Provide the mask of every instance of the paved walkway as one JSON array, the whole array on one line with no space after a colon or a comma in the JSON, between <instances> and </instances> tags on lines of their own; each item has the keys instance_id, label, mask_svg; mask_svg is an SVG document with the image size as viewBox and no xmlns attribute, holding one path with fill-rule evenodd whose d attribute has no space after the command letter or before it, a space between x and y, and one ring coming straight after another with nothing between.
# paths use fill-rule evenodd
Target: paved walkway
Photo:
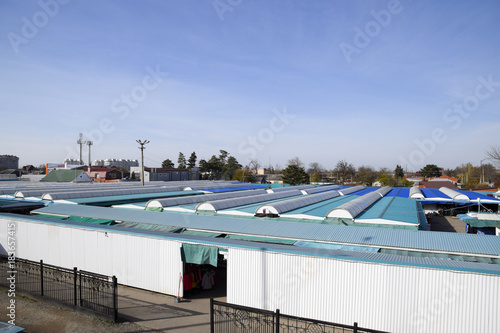
<instances>
[{"instance_id":1,"label":"paved walkway","mask_svg":"<svg viewBox=\"0 0 500 333\"><path fill-rule=\"evenodd\" d=\"M222 301L226 302L225 291L225 286L221 286L217 289L207 291L203 291L198 294L182 300L178 303L175 302L176 298L174 297L124 286L119 286L119 297L118 301L119 309L119 321L124 322L129 321L141 326L160 331L167 332L184 332L188 331L193 333L210 331L210 297Z\"/></svg>"},{"instance_id":2,"label":"paved walkway","mask_svg":"<svg viewBox=\"0 0 500 333\"><path fill-rule=\"evenodd\" d=\"M437 216L436 214L433 218L431 225L431 231L443 231L448 232L465 233L465 223L460 220L459 218L451 216Z\"/></svg>"}]
</instances>

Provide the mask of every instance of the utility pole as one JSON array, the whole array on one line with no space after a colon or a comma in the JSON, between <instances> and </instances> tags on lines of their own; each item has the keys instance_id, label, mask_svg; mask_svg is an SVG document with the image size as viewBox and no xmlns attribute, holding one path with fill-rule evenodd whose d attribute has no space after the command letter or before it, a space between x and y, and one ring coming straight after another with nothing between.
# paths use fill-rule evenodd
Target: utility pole
<instances>
[{"instance_id":1,"label":"utility pole","mask_svg":"<svg viewBox=\"0 0 500 333\"><path fill-rule=\"evenodd\" d=\"M79 146L80 157L79 162L80 165L83 165L82 154L82 145L86 142L82 140L82 133L79 133L79 140L77 140L77 143Z\"/></svg>"},{"instance_id":2,"label":"utility pole","mask_svg":"<svg viewBox=\"0 0 500 333\"><path fill-rule=\"evenodd\" d=\"M88 154L89 152L88 161L88 169L90 173L91 163L91 146L93 143L93 142L89 140L84 142L86 143L84 144L88 145Z\"/></svg>"},{"instance_id":3,"label":"utility pole","mask_svg":"<svg viewBox=\"0 0 500 333\"><path fill-rule=\"evenodd\" d=\"M143 187L144 185L144 159L143 150L146 148L143 146L147 144L151 141L146 140L140 141L142 140L136 140L136 142L140 144L139 150L140 148L141 152L141 182Z\"/></svg>"}]
</instances>

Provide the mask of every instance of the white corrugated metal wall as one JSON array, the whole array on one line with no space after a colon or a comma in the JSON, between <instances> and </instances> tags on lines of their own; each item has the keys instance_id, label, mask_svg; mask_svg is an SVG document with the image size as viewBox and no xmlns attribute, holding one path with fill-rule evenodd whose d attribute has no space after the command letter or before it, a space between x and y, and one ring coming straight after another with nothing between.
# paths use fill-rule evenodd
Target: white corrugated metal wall
<instances>
[{"instance_id":1,"label":"white corrugated metal wall","mask_svg":"<svg viewBox=\"0 0 500 333\"><path fill-rule=\"evenodd\" d=\"M227 302L271 310L280 309L281 313L347 324L357 322L364 327L395 332L500 332L500 276L416 267L391 265L306 256L228 247ZM47 263L69 268L74 267L107 275L116 275L122 284L177 296L179 274L182 270L180 251L181 242L129 234L123 234L41 223L28 220L0 217L0 243L6 249L8 224L14 222L16 226L16 256L36 261L43 259Z\"/></svg>"},{"instance_id":2,"label":"white corrugated metal wall","mask_svg":"<svg viewBox=\"0 0 500 333\"><path fill-rule=\"evenodd\" d=\"M269 310L280 309L281 313L352 325L355 321L363 327L394 332L500 332L499 304L500 300L500 276L425 268L348 261L326 258L317 258L289 254L229 248L228 259L228 279L227 302Z\"/></svg>"},{"instance_id":3,"label":"white corrugated metal wall","mask_svg":"<svg viewBox=\"0 0 500 333\"><path fill-rule=\"evenodd\" d=\"M37 261L43 259L45 263L68 268L78 267L80 269L109 276L116 275L119 283L126 285L176 296L179 288L179 273L183 273L183 268L180 253L181 242L136 235L107 232L35 222L29 220L15 219L0 217L0 244L7 249L8 223L15 223L16 257Z\"/></svg>"}]
</instances>

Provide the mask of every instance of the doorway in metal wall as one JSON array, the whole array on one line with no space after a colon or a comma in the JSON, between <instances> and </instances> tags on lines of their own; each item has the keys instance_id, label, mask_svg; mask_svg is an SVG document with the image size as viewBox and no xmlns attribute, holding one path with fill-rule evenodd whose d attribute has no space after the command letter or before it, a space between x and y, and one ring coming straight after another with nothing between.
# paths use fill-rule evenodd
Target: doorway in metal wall
<instances>
[{"instance_id":1,"label":"doorway in metal wall","mask_svg":"<svg viewBox=\"0 0 500 333\"><path fill-rule=\"evenodd\" d=\"M208 263L190 263L191 260L183 258L184 274L183 280L184 296L185 299L193 299L216 298L221 301L225 301L227 294L227 252L218 251L216 265L213 266L214 262Z\"/></svg>"}]
</instances>

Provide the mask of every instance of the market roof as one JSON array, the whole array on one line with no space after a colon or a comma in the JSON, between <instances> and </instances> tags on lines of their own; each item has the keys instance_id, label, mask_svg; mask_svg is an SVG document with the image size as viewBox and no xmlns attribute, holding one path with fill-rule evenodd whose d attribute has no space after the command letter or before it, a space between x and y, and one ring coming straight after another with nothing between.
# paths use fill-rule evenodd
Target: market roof
<instances>
[{"instance_id":1,"label":"market roof","mask_svg":"<svg viewBox=\"0 0 500 333\"><path fill-rule=\"evenodd\" d=\"M340 192L329 190L331 191L321 192L314 194L304 195L304 196L281 201L273 203L267 203L259 207L255 212L255 214L274 214L279 215L283 213L287 212L316 203L322 202L326 200L340 196Z\"/></svg>"},{"instance_id":2,"label":"market roof","mask_svg":"<svg viewBox=\"0 0 500 333\"><path fill-rule=\"evenodd\" d=\"M351 201L347 202L340 206L332 209L331 211L326 214L325 218L344 218L353 219L359 215L362 212L379 200L391 190L391 187L386 187L380 188L375 191L362 195Z\"/></svg>"},{"instance_id":3,"label":"market roof","mask_svg":"<svg viewBox=\"0 0 500 333\"><path fill-rule=\"evenodd\" d=\"M0 216L6 216L13 219L18 219L31 220L38 223L46 223L76 228L81 228L128 234L132 234L163 239L169 239L183 242L204 244L223 248L234 247L253 249L302 255L307 255L315 257L326 257L336 259L370 262L375 263L426 267L438 269L442 269L500 275L500 265L435 258L415 257L356 250L345 250L326 248L316 248L304 246L297 246L274 244L269 244L250 242L239 240L209 237L197 235L192 235L181 233L167 233L153 230L133 229L125 228L117 226L90 224L85 222L61 220L34 216L24 216L12 214L0 214ZM484 237L496 239L497 237L473 235L462 234L462 236L472 236L472 238L466 237L462 239L477 240L474 243L480 242ZM412 232L420 234L432 234L424 232ZM150 212L150 214L156 214L161 215L158 213ZM375 229L371 231L376 231L380 229ZM364 228L365 231L370 228Z\"/></svg>"},{"instance_id":4,"label":"market roof","mask_svg":"<svg viewBox=\"0 0 500 333\"><path fill-rule=\"evenodd\" d=\"M241 206L257 203L294 196L303 195L299 190L292 190L276 193L271 193L252 196L241 197L237 198L233 198L211 201L203 202L199 204L196 208L196 212L203 211L212 211L216 212L220 210L225 209Z\"/></svg>"},{"instance_id":5,"label":"market roof","mask_svg":"<svg viewBox=\"0 0 500 333\"><path fill-rule=\"evenodd\" d=\"M156 199L151 200L146 204L145 209L149 210L153 210L162 211L164 207L176 206L199 203L205 201L213 200L217 200L240 197L251 196L256 195L267 194L267 191L263 189L254 189L252 190L232 191L214 194L202 195L180 197L178 198Z\"/></svg>"},{"instance_id":6,"label":"market roof","mask_svg":"<svg viewBox=\"0 0 500 333\"><path fill-rule=\"evenodd\" d=\"M323 224L313 224L294 222L283 222L274 220L251 218L247 219L207 215L201 215L166 213L136 210L131 210L75 205L56 204L51 206L36 210L37 213L99 218L108 219L116 221L129 221L141 224L159 225L181 227L216 232L226 232L238 234L255 235L301 240L319 241L382 247L463 253L487 254L500 256L500 237L477 235L392 229L370 228L352 228L343 226Z\"/></svg>"},{"instance_id":7,"label":"market roof","mask_svg":"<svg viewBox=\"0 0 500 333\"><path fill-rule=\"evenodd\" d=\"M500 213L478 212L472 212L465 214L458 214L457 216L459 219L473 227L479 228L486 227L493 227L500 228Z\"/></svg>"}]
</instances>

